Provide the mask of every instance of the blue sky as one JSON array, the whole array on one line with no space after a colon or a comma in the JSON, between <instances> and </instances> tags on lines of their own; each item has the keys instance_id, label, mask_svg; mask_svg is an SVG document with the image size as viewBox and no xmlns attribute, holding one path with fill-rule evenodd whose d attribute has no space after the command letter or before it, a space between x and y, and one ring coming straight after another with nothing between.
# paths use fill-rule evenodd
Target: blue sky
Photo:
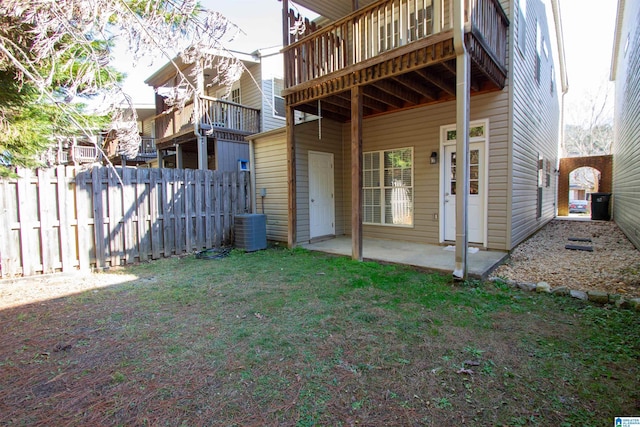
<instances>
[{"instance_id":1,"label":"blue sky","mask_svg":"<svg viewBox=\"0 0 640 427\"><path fill-rule=\"evenodd\" d=\"M567 67L570 90L566 97L568 111L573 110L582 103L584 96L596 90L599 86L608 84L617 0L559 0L562 14ZM235 50L248 52L281 44L281 11L282 3L276 0L202 0L203 6L220 12L243 30L244 34L240 34L230 47ZM149 68L144 61L136 68L129 67L125 70L129 76L124 88L133 95L136 102L153 104L153 91L142 82L167 61L160 58Z\"/></svg>"}]
</instances>

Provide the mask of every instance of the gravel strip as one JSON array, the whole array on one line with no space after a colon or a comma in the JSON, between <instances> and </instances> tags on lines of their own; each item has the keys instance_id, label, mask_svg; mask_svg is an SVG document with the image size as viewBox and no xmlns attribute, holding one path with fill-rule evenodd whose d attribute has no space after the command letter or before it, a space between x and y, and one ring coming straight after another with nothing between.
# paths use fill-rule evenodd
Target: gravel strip
<instances>
[{"instance_id":1,"label":"gravel strip","mask_svg":"<svg viewBox=\"0 0 640 427\"><path fill-rule=\"evenodd\" d=\"M519 282L547 282L553 288L564 286L572 289L584 291L598 291L623 295L629 298L640 298L640 252L630 242L613 221L588 221L555 219L534 235L513 250L509 261L494 271L493 276L509 279ZM594 252L566 249L565 245L572 245L592 247ZM591 242L570 241L569 238L591 239Z\"/></svg>"}]
</instances>

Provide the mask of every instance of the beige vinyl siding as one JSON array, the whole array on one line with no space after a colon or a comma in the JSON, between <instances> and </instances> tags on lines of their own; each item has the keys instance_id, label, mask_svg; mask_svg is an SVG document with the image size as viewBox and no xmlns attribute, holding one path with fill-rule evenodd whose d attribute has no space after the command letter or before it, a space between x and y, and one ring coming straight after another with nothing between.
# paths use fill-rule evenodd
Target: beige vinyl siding
<instances>
[{"instance_id":1,"label":"beige vinyl siding","mask_svg":"<svg viewBox=\"0 0 640 427\"><path fill-rule=\"evenodd\" d=\"M511 159L512 164L510 220L511 224L510 249L517 245L554 217L556 212L556 203L557 180L553 170L557 166L559 138L559 80L556 75L553 93L551 91L551 65L556 72L560 67L554 62L556 46L552 44L549 29L554 29L553 18L541 2L528 2L526 18L526 47L524 54L512 44L510 54L513 61L513 121ZM543 183L542 215L537 219L538 161L539 154L551 164L551 185L547 188ZM536 81L537 32L536 21L540 26L540 33L543 37L549 54L548 59L541 51L540 82ZM511 20L518 26L518 20ZM516 26L515 32L520 31Z\"/></svg>"},{"instance_id":2,"label":"beige vinyl siding","mask_svg":"<svg viewBox=\"0 0 640 427\"><path fill-rule=\"evenodd\" d=\"M259 87L259 83L261 80L261 64L253 64L248 67L249 73L245 72L242 75L240 80L241 96L241 102L244 106L258 109L262 109L262 100L261 87Z\"/></svg>"},{"instance_id":3,"label":"beige vinyl siding","mask_svg":"<svg viewBox=\"0 0 640 427\"><path fill-rule=\"evenodd\" d=\"M141 122L140 131L142 136L152 136L154 131L154 122L151 118Z\"/></svg>"},{"instance_id":4,"label":"beige vinyl siding","mask_svg":"<svg viewBox=\"0 0 640 427\"><path fill-rule=\"evenodd\" d=\"M287 242L288 224L288 194L286 148L286 135L283 128L282 132L254 139L254 153L256 213L265 213L267 217L267 239L272 241ZM260 194L263 188L267 190L264 200L264 212Z\"/></svg>"},{"instance_id":5,"label":"beige vinyl siding","mask_svg":"<svg viewBox=\"0 0 640 427\"><path fill-rule=\"evenodd\" d=\"M297 196L297 243L309 242L310 237L309 218L309 188L308 165L308 152L313 151L330 153L334 154L334 179L335 227L336 235L344 235L344 213L340 208L343 203L344 191L342 183L343 169L341 130L341 124L324 118L320 123L321 129L320 133L318 121L306 122L295 127L296 153L296 160L297 170L296 174Z\"/></svg>"},{"instance_id":6,"label":"beige vinyl siding","mask_svg":"<svg viewBox=\"0 0 640 427\"><path fill-rule=\"evenodd\" d=\"M620 38L619 51L613 54L617 54L617 66L615 78L615 96L616 94L613 153L613 217L620 228L638 249L640 246L640 211L638 207L640 199L640 176L638 168L640 163L640 87L640 28L636 25L640 20L640 3L627 1L625 4L621 30L618 36Z\"/></svg>"},{"instance_id":7,"label":"beige vinyl siding","mask_svg":"<svg viewBox=\"0 0 640 427\"><path fill-rule=\"evenodd\" d=\"M440 165L430 165L429 160L432 151L437 151L440 157L440 126L455 124L455 102L448 102L370 118L364 121L363 136L363 152L408 147L413 147L414 153L413 187L414 193L414 227L400 227L376 225L363 225L363 232L365 237L402 240L435 244L439 243L440 222L434 218L434 214L441 215L439 194L440 178ZM487 211L488 233L487 246L492 249L504 250L506 246L506 236L504 219L507 206L507 185L506 181L508 133L508 92L502 91L471 97L471 120L489 119L488 207ZM351 194L350 189L351 178L350 159L350 124L343 125L344 157L345 164L342 181L344 185L345 201L344 206L346 233L350 233Z\"/></svg>"}]
</instances>

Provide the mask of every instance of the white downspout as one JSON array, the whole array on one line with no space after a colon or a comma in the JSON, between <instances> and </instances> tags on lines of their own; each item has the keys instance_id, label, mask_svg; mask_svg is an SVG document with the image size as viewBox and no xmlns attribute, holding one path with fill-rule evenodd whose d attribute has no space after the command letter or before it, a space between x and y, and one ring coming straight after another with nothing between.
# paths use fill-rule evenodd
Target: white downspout
<instances>
[{"instance_id":1,"label":"white downspout","mask_svg":"<svg viewBox=\"0 0 640 427\"><path fill-rule=\"evenodd\" d=\"M467 261L468 235L467 231L468 227L467 209L468 205L469 181L468 177L469 159L469 83L470 77L468 56L464 40L464 23L465 0L455 0L453 5L454 13L453 27L454 31L454 48L456 55L456 171L457 190L456 197L456 234L455 267L453 273L454 279L466 280L468 271Z\"/></svg>"}]
</instances>

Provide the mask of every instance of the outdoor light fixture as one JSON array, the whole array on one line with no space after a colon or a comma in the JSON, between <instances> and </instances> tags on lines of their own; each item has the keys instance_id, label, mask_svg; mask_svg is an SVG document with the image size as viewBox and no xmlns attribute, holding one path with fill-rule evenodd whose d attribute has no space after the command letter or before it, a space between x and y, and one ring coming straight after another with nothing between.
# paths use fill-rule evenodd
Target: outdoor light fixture
<instances>
[{"instance_id":1,"label":"outdoor light fixture","mask_svg":"<svg viewBox=\"0 0 640 427\"><path fill-rule=\"evenodd\" d=\"M430 164L437 164L438 162L438 153L434 151L434 152L431 153L430 160Z\"/></svg>"}]
</instances>

